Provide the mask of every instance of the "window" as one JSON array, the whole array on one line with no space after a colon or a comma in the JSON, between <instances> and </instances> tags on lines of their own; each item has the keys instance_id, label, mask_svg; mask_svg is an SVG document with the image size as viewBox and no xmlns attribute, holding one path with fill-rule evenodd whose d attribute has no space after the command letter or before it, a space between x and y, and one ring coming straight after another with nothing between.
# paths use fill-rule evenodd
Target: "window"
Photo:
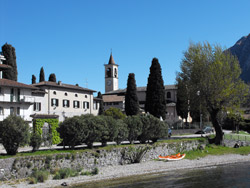
<instances>
[{"instance_id":1,"label":"window","mask_svg":"<svg viewBox=\"0 0 250 188\"><path fill-rule=\"evenodd\" d=\"M85 94L85 98L88 98L87 94L86 96Z\"/></svg>"},{"instance_id":2,"label":"window","mask_svg":"<svg viewBox=\"0 0 250 188\"><path fill-rule=\"evenodd\" d=\"M58 107L59 106L58 99L52 98L51 101L51 106Z\"/></svg>"},{"instance_id":3,"label":"window","mask_svg":"<svg viewBox=\"0 0 250 188\"><path fill-rule=\"evenodd\" d=\"M11 90L10 101L13 102L14 100L14 89L12 88Z\"/></svg>"},{"instance_id":4,"label":"window","mask_svg":"<svg viewBox=\"0 0 250 188\"><path fill-rule=\"evenodd\" d=\"M20 115L20 107L17 107L16 111L16 115Z\"/></svg>"},{"instance_id":5,"label":"window","mask_svg":"<svg viewBox=\"0 0 250 188\"><path fill-rule=\"evenodd\" d=\"M41 111L41 103L39 102L35 102L34 105L34 111Z\"/></svg>"},{"instance_id":6,"label":"window","mask_svg":"<svg viewBox=\"0 0 250 188\"><path fill-rule=\"evenodd\" d=\"M53 94L56 95L56 91L54 91Z\"/></svg>"},{"instance_id":7,"label":"window","mask_svg":"<svg viewBox=\"0 0 250 188\"><path fill-rule=\"evenodd\" d=\"M115 67L114 72L115 72L114 77L118 78L117 77L117 69Z\"/></svg>"},{"instance_id":8,"label":"window","mask_svg":"<svg viewBox=\"0 0 250 188\"><path fill-rule=\"evenodd\" d=\"M4 115L4 111L3 107L0 107L0 115Z\"/></svg>"},{"instance_id":9,"label":"window","mask_svg":"<svg viewBox=\"0 0 250 188\"><path fill-rule=\"evenodd\" d=\"M73 101L73 104L74 108L80 108L80 102L78 101Z\"/></svg>"},{"instance_id":10,"label":"window","mask_svg":"<svg viewBox=\"0 0 250 188\"><path fill-rule=\"evenodd\" d=\"M63 95L68 96L68 94L66 93Z\"/></svg>"},{"instance_id":11,"label":"window","mask_svg":"<svg viewBox=\"0 0 250 188\"><path fill-rule=\"evenodd\" d=\"M119 102L113 102L113 105L119 105Z\"/></svg>"},{"instance_id":12,"label":"window","mask_svg":"<svg viewBox=\"0 0 250 188\"><path fill-rule=\"evenodd\" d=\"M171 92L167 92L167 98L171 98Z\"/></svg>"},{"instance_id":13,"label":"window","mask_svg":"<svg viewBox=\"0 0 250 188\"><path fill-rule=\"evenodd\" d=\"M75 94L75 97L78 97L78 94Z\"/></svg>"},{"instance_id":14,"label":"window","mask_svg":"<svg viewBox=\"0 0 250 188\"><path fill-rule=\"evenodd\" d=\"M14 115L14 107L10 107L10 115Z\"/></svg>"},{"instance_id":15,"label":"window","mask_svg":"<svg viewBox=\"0 0 250 188\"><path fill-rule=\"evenodd\" d=\"M95 100L93 103L93 109L96 110L97 108L97 102Z\"/></svg>"},{"instance_id":16,"label":"window","mask_svg":"<svg viewBox=\"0 0 250 188\"><path fill-rule=\"evenodd\" d=\"M68 107L66 108L70 107L70 101L65 99L63 101L63 107Z\"/></svg>"},{"instance_id":17,"label":"window","mask_svg":"<svg viewBox=\"0 0 250 188\"><path fill-rule=\"evenodd\" d=\"M106 72L106 76L109 77L111 77L111 68L108 68Z\"/></svg>"},{"instance_id":18,"label":"window","mask_svg":"<svg viewBox=\"0 0 250 188\"><path fill-rule=\"evenodd\" d=\"M83 102L83 109L89 109L89 102Z\"/></svg>"}]
</instances>

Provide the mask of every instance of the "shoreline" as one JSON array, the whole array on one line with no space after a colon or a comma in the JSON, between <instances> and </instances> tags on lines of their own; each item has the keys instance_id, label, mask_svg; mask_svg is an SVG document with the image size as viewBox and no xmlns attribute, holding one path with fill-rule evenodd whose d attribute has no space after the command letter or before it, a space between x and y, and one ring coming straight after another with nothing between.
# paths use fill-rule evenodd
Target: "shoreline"
<instances>
[{"instance_id":1,"label":"shoreline","mask_svg":"<svg viewBox=\"0 0 250 188\"><path fill-rule=\"evenodd\" d=\"M92 183L100 181L107 181L115 179L124 178L131 176L136 176L154 174L159 174L165 172L172 171L176 171L186 169L186 170L191 169L197 169L207 167L222 165L237 163L246 162L250 162L250 155L228 154L226 155L210 155L203 158L192 160L184 159L179 161L175 161L169 162L153 160L151 161L133 164L112 166L107 166L99 168L99 174L92 176L83 176L71 177L66 179L56 180L49 179L43 183L32 184L28 184L28 182L24 181L19 183L12 181L1 183L0 181L0 188L9 188L14 187L19 188L26 187L30 188L47 187L45 188L54 187L62 187L61 184L65 181L69 187L71 187L85 183Z\"/></svg>"}]
</instances>

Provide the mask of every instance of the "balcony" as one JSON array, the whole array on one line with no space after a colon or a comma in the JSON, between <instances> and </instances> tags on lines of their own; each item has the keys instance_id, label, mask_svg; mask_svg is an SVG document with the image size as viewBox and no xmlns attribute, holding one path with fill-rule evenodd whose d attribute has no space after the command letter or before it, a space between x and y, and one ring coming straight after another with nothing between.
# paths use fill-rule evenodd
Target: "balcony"
<instances>
[{"instance_id":1,"label":"balcony","mask_svg":"<svg viewBox=\"0 0 250 188\"><path fill-rule=\"evenodd\" d=\"M14 104L12 103L21 104L30 104L34 103L34 97L29 97L25 96L21 97L15 97L11 96L10 101L0 101L2 103L9 103Z\"/></svg>"}]
</instances>

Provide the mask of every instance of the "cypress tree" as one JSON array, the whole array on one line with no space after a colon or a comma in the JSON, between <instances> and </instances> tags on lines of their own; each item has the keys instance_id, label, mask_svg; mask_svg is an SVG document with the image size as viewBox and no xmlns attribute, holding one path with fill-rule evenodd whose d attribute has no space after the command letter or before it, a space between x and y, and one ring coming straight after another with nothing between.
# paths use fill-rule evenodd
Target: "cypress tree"
<instances>
[{"instance_id":1,"label":"cypress tree","mask_svg":"<svg viewBox=\"0 0 250 188\"><path fill-rule=\"evenodd\" d=\"M53 72L51 75L50 73L49 80L49 81L54 82L56 82L56 76Z\"/></svg>"},{"instance_id":2,"label":"cypress tree","mask_svg":"<svg viewBox=\"0 0 250 188\"><path fill-rule=\"evenodd\" d=\"M17 70L16 57L15 48L11 45L6 43L2 46L2 50L3 56L7 59L4 62L4 64L8 65L12 67L10 70L7 70L3 72L3 78L11 80L17 81L17 77L18 73Z\"/></svg>"},{"instance_id":3,"label":"cypress tree","mask_svg":"<svg viewBox=\"0 0 250 188\"><path fill-rule=\"evenodd\" d=\"M103 100L100 101L99 111L98 115L102 115L104 113ZM101 92L98 92L97 98L102 99L102 95Z\"/></svg>"},{"instance_id":4,"label":"cypress tree","mask_svg":"<svg viewBox=\"0 0 250 188\"><path fill-rule=\"evenodd\" d=\"M165 92L164 83L162 78L161 67L159 63L157 58L153 58L151 67L150 68L150 73L148 79L146 95L145 111L148 112L156 117L165 119L166 115L166 109Z\"/></svg>"},{"instance_id":5,"label":"cypress tree","mask_svg":"<svg viewBox=\"0 0 250 188\"><path fill-rule=\"evenodd\" d=\"M39 82L41 82L45 81L45 75L43 67L41 67L40 72L40 77Z\"/></svg>"},{"instance_id":6,"label":"cypress tree","mask_svg":"<svg viewBox=\"0 0 250 188\"><path fill-rule=\"evenodd\" d=\"M125 111L128 116L135 115L137 115L139 112L139 104L137 94L136 84L135 77L134 73L130 73L128 77L127 84L127 88L125 98Z\"/></svg>"},{"instance_id":7,"label":"cypress tree","mask_svg":"<svg viewBox=\"0 0 250 188\"><path fill-rule=\"evenodd\" d=\"M32 75L32 84L36 84L36 76L34 75Z\"/></svg>"}]
</instances>

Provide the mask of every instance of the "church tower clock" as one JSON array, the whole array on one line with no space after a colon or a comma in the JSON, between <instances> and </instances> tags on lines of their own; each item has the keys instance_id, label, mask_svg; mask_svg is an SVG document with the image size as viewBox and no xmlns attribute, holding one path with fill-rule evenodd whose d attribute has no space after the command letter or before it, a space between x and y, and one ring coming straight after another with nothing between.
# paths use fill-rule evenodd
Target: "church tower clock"
<instances>
[{"instance_id":1,"label":"church tower clock","mask_svg":"<svg viewBox=\"0 0 250 188\"><path fill-rule=\"evenodd\" d=\"M105 93L110 92L108 91L113 91L118 90L119 86L118 88L118 65L116 64L115 63L111 52L110 58L108 64L103 65L105 66Z\"/></svg>"}]
</instances>

